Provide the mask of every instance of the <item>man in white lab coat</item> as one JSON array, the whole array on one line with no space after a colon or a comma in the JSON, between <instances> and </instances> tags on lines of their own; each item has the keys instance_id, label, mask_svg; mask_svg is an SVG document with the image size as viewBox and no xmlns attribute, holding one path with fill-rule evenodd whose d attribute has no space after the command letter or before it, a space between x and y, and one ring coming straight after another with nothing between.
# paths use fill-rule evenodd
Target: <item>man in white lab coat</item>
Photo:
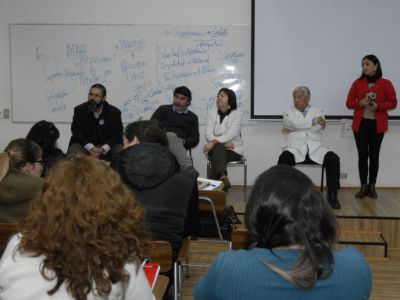
<instances>
[{"instance_id":1,"label":"man in white lab coat","mask_svg":"<svg viewBox=\"0 0 400 300\"><path fill-rule=\"evenodd\" d=\"M285 144L283 151L278 160L278 164L285 164L293 166L298 163L310 161L325 165L327 176L327 198L332 208L337 209L341 208L337 196L337 191L340 187L339 181L340 171L340 160L338 156L322 143L322 133L326 124L322 110L313 107L309 104L310 100L310 92L308 87L301 86L294 89L293 94L294 106L284 113L283 120L283 127L282 131L285 135Z\"/></svg>"}]
</instances>

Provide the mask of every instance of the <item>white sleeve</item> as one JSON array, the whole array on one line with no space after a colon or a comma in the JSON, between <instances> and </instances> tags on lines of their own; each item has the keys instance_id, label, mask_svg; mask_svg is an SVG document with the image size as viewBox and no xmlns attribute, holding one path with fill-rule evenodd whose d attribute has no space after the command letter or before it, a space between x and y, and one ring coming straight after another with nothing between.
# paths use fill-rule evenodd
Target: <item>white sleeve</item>
<instances>
[{"instance_id":1,"label":"white sleeve","mask_svg":"<svg viewBox=\"0 0 400 300\"><path fill-rule=\"evenodd\" d=\"M312 117L311 119L305 118L300 118L296 116L296 112L292 110L288 110L283 116L283 127L294 131L298 130L309 129L312 127Z\"/></svg>"},{"instance_id":2,"label":"white sleeve","mask_svg":"<svg viewBox=\"0 0 400 300\"><path fill-rule=\"evenodd\" d=\"M206 125L205 134L207 142L209 142L215 139L217 139L216 138L213 133L214 130L215 118L214 119L216 112L214 111L212 111L208 113Z\"/></svg>"},{"instance_id":3,"label":"white sleeve","mask_svg":"<svg viewBox=\"0 0 400 300\"><path fill-rule=\"evenodd\" d=\"M155 300L155 298L150 287L144 272L140 264L137 265L132 263L128 263L125 267L130 276L125 292L125 299L128 300L142 299L145 300ZM138 265L139 267L138 272L137 269Z\"/></svg>"}]
</instances>

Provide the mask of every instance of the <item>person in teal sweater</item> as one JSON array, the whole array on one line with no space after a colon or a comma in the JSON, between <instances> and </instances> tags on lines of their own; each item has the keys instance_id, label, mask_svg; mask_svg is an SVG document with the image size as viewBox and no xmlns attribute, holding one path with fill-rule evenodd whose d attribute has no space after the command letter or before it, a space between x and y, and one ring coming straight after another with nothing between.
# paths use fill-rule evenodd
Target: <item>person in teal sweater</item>
<instances>
[{"instance_id":1,"label":"person in teal sweater","mask_svg":"<svg viewBox=\"0 0 400 300\"><path fill-rule=\"evenodd\" d=\"M194 296L195 300L230 299L264 299L321 299L328 300L332 299L360 300L369 298L371 291L371 271L362 254L354 248L347 248L339 250L333 250L336 241L337 223L334 215L327 202L309 178L298 170L288 166L281 165L270 168L258 177L246 207L245 223L249 231L250 238L254 242L249 250L230 251L219 255L205 276L198 280L194 288Z\"/></svg>"}]
</instances>

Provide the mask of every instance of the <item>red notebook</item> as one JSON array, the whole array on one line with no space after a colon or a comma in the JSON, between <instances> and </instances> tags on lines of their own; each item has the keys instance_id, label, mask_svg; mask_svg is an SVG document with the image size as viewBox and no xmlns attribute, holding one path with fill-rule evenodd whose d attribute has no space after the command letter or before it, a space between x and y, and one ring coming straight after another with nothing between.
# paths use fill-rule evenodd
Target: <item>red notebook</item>
<instances>
[{"instance_id":1,"label":"red notebook","mask_svg":"<svg viewBox=\"0 0 400 300\"><path fill-rule=\"evenodd\" d=\"M154 286L160 270L160 265L157 263L145 263L143 266L144 271L150 286L153 289Z\"/></svg>"}]
</instances>

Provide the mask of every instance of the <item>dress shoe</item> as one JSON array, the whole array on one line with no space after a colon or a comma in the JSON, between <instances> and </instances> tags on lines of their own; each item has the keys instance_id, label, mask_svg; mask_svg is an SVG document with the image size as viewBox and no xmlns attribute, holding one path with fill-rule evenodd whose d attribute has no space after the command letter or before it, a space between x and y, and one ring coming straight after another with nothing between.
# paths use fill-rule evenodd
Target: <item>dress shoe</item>
<instances>
[{"instance_id":1,"label":"dress shoe","mask_svg":"<svg viewBox=\"0 0 400 300\"><path fill-rule=\"evenodd\" d=\"M369 192L368 196L371 198L376 199L378 196L375 189L375 184L369 184Z\"/></svg>"},{"instance_id":2,"label":"dress shoe","mask_svg":"<svg viewBox=\"0 0 400 300\"><path fill-rule=\"evenodd\" d=\"M368 195L369 193L369 188L367 184L362 184L360 190L355 194L355 198L362 198Z\"/></svg>"},{"instance_id":3,"label":"dress shoe","mask_svg":"<svg viewBox=\"0 0 400 300\"><path fill-rule=\"evenodd\" d=\"M337 191L328 191L327 196L328 201L330 205L333 209L340 209L341 207L340 202L338 200L337 195Z\"/></svg>"}]
</instances>

